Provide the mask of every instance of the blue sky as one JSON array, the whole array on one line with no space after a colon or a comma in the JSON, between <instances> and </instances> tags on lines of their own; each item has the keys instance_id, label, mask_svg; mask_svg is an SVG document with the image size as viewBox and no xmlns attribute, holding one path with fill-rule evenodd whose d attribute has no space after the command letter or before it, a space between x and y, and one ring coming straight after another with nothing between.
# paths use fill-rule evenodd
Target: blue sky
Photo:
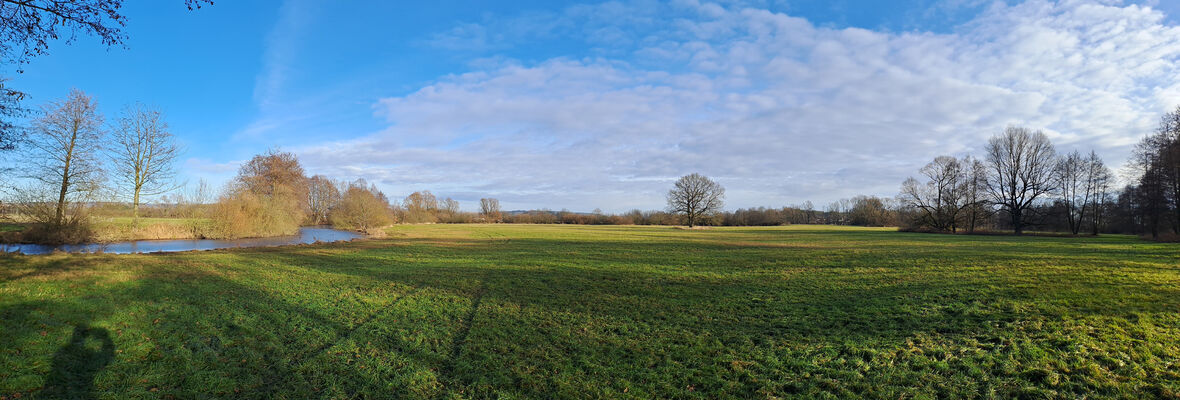
<instances>
[{"instance_id":1,"label":"blue sky","mask_svg":"<svg viewBox=\"0 0 1180 400\"><path fill-rule=\"evenodd\" d=\"M616 211L663 208L663 194L677 176L698 171L714 177L729 189L728 208L785 205L811 200L818 204L857 194L894 195L900 182L937 155L978 153L986 138L1012 123L1046 130L1061 150L1097 150L1115 167L1121 166L1133 142L1152 129L1160 113L1180 105L1180 2L1077 0L738 1L486 2L440 1L411 5L386 2L288 0L259 2L225 2L188 12L180 1L136 1L127 3L127 48L106 48L87 36L68 46L56 44L11 81L32 94L31 105L63 97L72 86L91 93L111 119L124 104L139 101L160 106L188 152L181 166L185 180L207 179L218 185L231 178L240 162L271 147L296 152L310 172L375 182L395 199L423 188L460 201L473 210L479 197L499 197L505 207Z\"/></svg>"}]
</instances>

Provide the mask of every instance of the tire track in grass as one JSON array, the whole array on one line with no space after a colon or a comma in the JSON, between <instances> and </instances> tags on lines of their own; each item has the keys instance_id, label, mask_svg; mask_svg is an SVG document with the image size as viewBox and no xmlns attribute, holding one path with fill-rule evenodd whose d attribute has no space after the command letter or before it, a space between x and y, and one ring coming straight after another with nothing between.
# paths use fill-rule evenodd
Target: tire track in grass
<instances>
[{"instance_id":1,"label":"tire track in grass","mask_svg":"<svg viewBox=\"0 0 1180 400\"><path fill-rule=\"evenodd\" d=\"M444 390L439 392L437 398L445 398L447 393L447 388L454 390L467 383L455 376L455 370L457 362L467 341L468 336L477 312L481 306L484 297L487 291L487 274L481 280L480 288L479 286L473 300L472 306L462 322L451 347L450 356L439 371L440 379L444 384Z\"/></svg>"}]
</instances>

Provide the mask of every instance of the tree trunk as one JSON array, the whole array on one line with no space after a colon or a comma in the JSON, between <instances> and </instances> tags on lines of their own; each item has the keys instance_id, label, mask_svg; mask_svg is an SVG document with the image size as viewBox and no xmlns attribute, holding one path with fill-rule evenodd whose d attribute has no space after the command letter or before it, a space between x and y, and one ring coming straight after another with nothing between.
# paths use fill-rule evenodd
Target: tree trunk
<instances>
[{"instance_id":1,"label":"tree trunk","mask_svg":"<svg viewBox=\"0 0 1180 400\"><path fill-rule=\"evenodd\" d=\"M69 181L69 176L70 162L72 158L72 142L71 147L67 152L66 159L63 169L62 178L58 200L55 212L54 224L59 227L64 225L64 220L65 204L70 182Z\"/></svg>"},{"instance_id":2,"label":"tree trunk","mask_svg":"<svg viewBox=\"0 0 1180 400\"><path fill-rule=\"evenodd\" d=\"M57 226L64 226L64 212L66 197L68 190L69 183L68 178L68 172L63 175L59 196L55 212L54 224Z\"/></svg>"},{"instance_id":3,"label":"tree trunk","mask_svg":"<svg viewBox=\"0 0 1180 400\"><path fill-rule=\"evenodd\" d=\"M140 188L136 187L134 191L133 200L133 224L138 226L138 210L140 202Z\"/></svg>"}]
</instances>

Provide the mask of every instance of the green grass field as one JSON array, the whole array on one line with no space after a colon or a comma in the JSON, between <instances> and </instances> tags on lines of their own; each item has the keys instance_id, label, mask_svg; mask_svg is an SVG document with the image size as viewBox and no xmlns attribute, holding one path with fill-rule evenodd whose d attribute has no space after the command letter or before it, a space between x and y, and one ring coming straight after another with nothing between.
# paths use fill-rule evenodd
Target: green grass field
<instances>
[{"instance_id":1,"label":"green grass field","mask_svg":"<svg viewBox=\"0 0 1180 400\"><path fill-rule=\"evenodd\" d=\"M888 230L807 226L686 230L663 227L428 225L394 227L388 239L313 246L154 255L0 256L0 397L186 398L203 397L278 398L859 398L1176 398L1180 384L1180 247L1127 237L1067 238L907 234Z\"/></svg>"}]
</instances>

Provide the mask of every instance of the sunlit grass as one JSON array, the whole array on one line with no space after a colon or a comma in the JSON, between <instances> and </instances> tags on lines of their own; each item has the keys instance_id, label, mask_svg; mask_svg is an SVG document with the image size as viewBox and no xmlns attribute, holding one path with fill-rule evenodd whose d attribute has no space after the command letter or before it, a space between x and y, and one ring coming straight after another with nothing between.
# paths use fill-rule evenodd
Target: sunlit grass
<instances>
[{"instance_id":1,"label":"sunlit grass","mask_svg":"<svg viewBox=\"0 0 1180 400\"><path fill-rule=\"evenodd\" d=\"M25 230L25 224L18 223L12 222L8 222L0 221L0 233L11 232L19 232Z\"/></svg>"},{"instance_id":2,"label":"sunlit grass","mask_svg":"<svg viewBox=\"0 0 1180 400\"><path fill-rule=\"evenodd\" d=\"M438 397L763 398L775 397L980 398L1039 397L1137 398L1174 396L1180 389L1180 281L1178 247L1122 236L1071 238L910 234L881 229L809 226L680 230L666 227L451 225L394 226L388 239L325 245L158 255L0 256L0 396L63 396L91 393L108 398L212 396L258 398Z\"/></svg>"}]
</instances>

